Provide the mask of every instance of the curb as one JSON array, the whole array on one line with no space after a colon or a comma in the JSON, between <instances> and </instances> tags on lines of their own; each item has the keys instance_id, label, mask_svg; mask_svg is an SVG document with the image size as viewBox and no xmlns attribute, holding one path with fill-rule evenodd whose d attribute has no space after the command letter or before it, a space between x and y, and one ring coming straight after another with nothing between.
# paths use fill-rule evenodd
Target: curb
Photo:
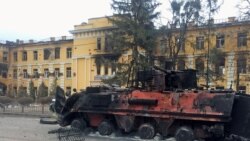
<instances>
[{"instance_id":1,"label":"curb","mask_svg":"<svg viewBox=\"0 0 250 141\"><path fill-rule=\"evenodd\" d=\"M1 113L0 111L0 115L12 116L16 116L31 117L40 117L38 118L43 117L50 117L53 115L51 114L37 114L23 113L11 113L3 112Z\"/></svg>"}]
</instances>

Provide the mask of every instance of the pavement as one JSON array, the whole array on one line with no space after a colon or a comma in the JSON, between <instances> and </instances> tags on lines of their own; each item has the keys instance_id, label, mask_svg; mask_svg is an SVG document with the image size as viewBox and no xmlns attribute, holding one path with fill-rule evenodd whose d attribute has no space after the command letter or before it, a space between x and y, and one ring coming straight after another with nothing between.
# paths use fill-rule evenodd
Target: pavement
<instances>
[{"instance_id":1,"label":"pavement","mask_svg":"<svg viewBox=\"0 0 250 141\"><path fill-rule=\"evenodd\" d=\"M58 135L59 134L48 134L49 131L61 129L58 125L56 125L40 124L40 118L36 117L19 116L7 115L0 114L0 141L63 141L63 140L72 141L76 141L76 139L71 138L62 138L59 140ZM82 136L81 140L90 141L111 141L109 140L117 141L115 140L124 141L140 141L142 140L138 138L140 137L132 136L120 136L116 134L112 134L111 136L100 136L98 132L91 130L90 131L87 135L88 136ZM160 136L156 136L153 140L146 140L149 141L156 141L160 140ZM172 138L168 139L164 140L166 141L176 141Z\"/></svg>"}]
</instances>

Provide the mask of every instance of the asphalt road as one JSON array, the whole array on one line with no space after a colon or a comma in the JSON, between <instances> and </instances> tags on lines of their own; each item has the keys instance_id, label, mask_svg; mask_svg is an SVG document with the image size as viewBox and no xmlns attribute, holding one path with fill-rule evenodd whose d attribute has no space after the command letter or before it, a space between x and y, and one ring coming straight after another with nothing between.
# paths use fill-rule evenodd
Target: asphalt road
<instances>
[{"instance_id":1,"label":"asphalt road","mask_svg":"<svg viewBox=\"0 0 250 141\"><path fill-rule=\"evenodd\" d=\"M11 116L0 115L0 141L60 141L58 138L58 134L48 134L48 131L56 130L60 128L58 125L50 125L40 124L40 119L38 118L29 117ZM134 137L128 136L123 137L113 134L109 137L105 137L101 136L96 132L95 131L91 131L87 136L84 136L84 140L87 141L108 141L112 140L127 141L133 140L134 141L141 141L138 137ZM69 139L63 138L61 140L73 141L73 139ZM154 141L159 140L160 140L160 138L156 136L154 140ZM174 141L174 139L168 139L168 141Z\"/></svg>"}]
</instances>

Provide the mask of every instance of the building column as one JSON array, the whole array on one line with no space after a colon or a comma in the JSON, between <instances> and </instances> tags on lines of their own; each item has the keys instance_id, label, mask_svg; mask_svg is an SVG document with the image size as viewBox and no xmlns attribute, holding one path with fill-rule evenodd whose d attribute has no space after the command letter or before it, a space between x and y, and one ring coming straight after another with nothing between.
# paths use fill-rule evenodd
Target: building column
<instances>
[{"instance_id":1,"label":"building column","mask_svg":"<svg viewBox=\"0 0 250 141\"><path fill-rule=\"evenodd\" d=\"M17 67L17 87L18 89L21 85L22 83L21 79L22 81L21 77L24 77L19 75L22 73L22 68L21 67Z\"/></svg>"},{"instance_id":2,"label":"building column","mask_svg":"<svg viewBox=\"0 0 250 141\"><path fill-rule=\"evenodd\" d=\"M49 77L48 90L48 92L50 92L50 88L53 82L55 76L51 77L50 75ZM49 68L49 73L54 73L54 69L53 64L49 64L48 70Z\"/></svg>"},{"instance_id":3,"label":"building column","mask_svg":"<svg viewBox=\"0 0 250 141\"><path fill-rule=\"evenodd\" d=\"M64 74L62 75L64 76L60 77L59 85L63 90L64 88L65 82L64 84L66 75L65 70L65 65L66 64L62 63L60 65L60 73Z\"/></svg>"},{"instance_id":4,"label":"building column","mask_svg":"<svg viewBox=\"0 0 250 141\"><path fill-rule=\"evenodd\" d=\"M187 58L187 65L188 69L194 69L194 56L192 55L188 55Z\"/></svg>"},{"instance_id":5,"label":"building column","mask_svg":"<svg viewBox=\"0 0 250 141\"><path fill-rule=\"evenodd\" d=\"M38 84L37 88L39 88L39 87L43 81L43 76L39 76L38 83L36 84ZM38 65L38 73L41 74L42 74L42 65Z\"/></svg>"},{"instance_id":6,"label":"building column","mask_svg":"<svg viewBox=\"0 0 250 141\"><path fill-rule=\"evenodd\" d=\"M235 59L235 54L236 53L232 52L228 54L227 59L227 66L226 64L227 68L227 73L226 77L227 83L226 87L229 88L230 88L231 85L234 86L236 85L232 83L234 83L234 81L236 68Z\"/></svg>"}]
</instances>

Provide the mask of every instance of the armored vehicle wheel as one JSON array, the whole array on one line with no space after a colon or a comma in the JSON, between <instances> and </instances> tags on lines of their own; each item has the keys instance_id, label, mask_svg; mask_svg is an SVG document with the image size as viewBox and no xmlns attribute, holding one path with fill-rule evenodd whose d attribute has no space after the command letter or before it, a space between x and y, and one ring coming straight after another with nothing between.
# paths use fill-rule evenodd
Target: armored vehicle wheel
<instances>
[{"instance_id":1,"label":"armored vehicle wheel","mask_svg":"<svg viewBox=\"0 0 250 141\"><path fill-rule=\"evenodd\" d=\"M101 122L101 123L98 127L98 131L100 134L101 135L111 135L113 133L114 129L114 127L112 123L107 121L105 121Z\"/></svg>"},{"instance_id":2,"label":"armored vehicle wheel","mask_svg":"<svg viewBox=\"0 0 250 141\"><path fill-rule=\"evenodd\" d=\"M76 118L78 119L74 119L71 123L71 128L74 129L82 130L83 131L87 126L86 121L84 119Z\"/></svg>"},{"instance_id":3,"label":"armored vehicle wheel","mask_svg":"<svg viewBox=\"0 0 250 141\"><path fill-rule=\"evenodd\" d=\"M141 139L150 139L154 138L154 137L156 133L154 126L148 123L145 123L141 125L138 130L138 133Z\"/></svg>"},{"instance_id":4,"label":"armored vehicle wheel","mask_svg":"<svg viewBox=\"0 0 250 141\"><path fill-rule=\"evenodd\" d=\"M176 141L193 141L194 139L194 133L192 129L187 127L181 127L176 131L175 135Z\"/></svg>"}]
</instances>

